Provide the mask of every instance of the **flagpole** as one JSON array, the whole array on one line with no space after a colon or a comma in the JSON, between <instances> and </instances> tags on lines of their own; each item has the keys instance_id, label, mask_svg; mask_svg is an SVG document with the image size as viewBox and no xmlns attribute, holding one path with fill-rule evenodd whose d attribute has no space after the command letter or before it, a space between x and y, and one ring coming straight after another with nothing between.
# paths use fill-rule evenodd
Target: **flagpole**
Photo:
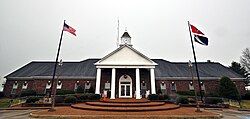
<instances>
[{"instance_id":1,"label":"flagpole","mask_svg":"<svg viewBox=\"0 0 250 119\"><path fill-rule=\"evenodd\" d=\"M117 47L119 47L119 17L118 19L118 25L117 29L118 33L117 40Z\"/></svg>"},{"instance_id":2,"label":"flagpole","mask_svg":"<svg viewBox=\"0 0 250 119\"><path fill-rule=\"evenodd\" d=\"M49 98L51 97L54 83L56 71L58 62L58 59L60 51L62 40L63 34L63 30L65 22L65 21L64 19L63 29L62 27L61 35L60 39L57 53L56 57L56 61L55 62L53 75L51 83L50 91Z\"/></svg>"},{"instance_id":3,"label":"flagpole","mask_svg":"<svg viewBox=\"0 0 250 119\"><path fill-rule=\"evenodd\" d=\"M192 34L191 35L190 24L188 20L188 25L190 36L192 46L193 54L195 62L196 71L198 80L198 83L200 95L200 99L203 103L203 95L201 89L200 79L199 75L197 62L196 59L195 51L193 43Z\"/></svg>"}]
</instances>

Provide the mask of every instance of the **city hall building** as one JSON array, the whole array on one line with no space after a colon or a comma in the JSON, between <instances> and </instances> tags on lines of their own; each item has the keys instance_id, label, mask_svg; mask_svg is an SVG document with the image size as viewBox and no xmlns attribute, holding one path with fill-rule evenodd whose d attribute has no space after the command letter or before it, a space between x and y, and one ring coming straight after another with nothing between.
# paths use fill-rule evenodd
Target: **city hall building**
<instances>
[{"instance_id":1,"label":"city hall building","mask_svg":"<svg viewBox=\"0 0 250 119\"><path fill-rule=\"evenodd\" d=\"M121 42L119 47L109 54L99 59L88 59L77 62L63 62L63 64L57 68L56 78L55 83L57 90L72 90L77 92L80 88L82 93L87 93L92 92L96 94L102 94L107 91L110 95L110 99L121 98L133 98L140 99L146 95L146 93L155 94L161 93L170 95L174 94L178 91L193 91L195 88L198 89L197 80L197 76L193 82L191 71L195 73L195 68L191 69L188 65L188 62L170 62L163 59L151 59L138 51L131 45L131 36L125 31L121 38ZM25 90L34 90L39 94L46 94L49 92L51 85L51 81L55 62L32 61L6 76L6 83L4 86L4 92L7 97L19 96L21 92ZM219 83L220 77L227 76L234 82L241 93L245 93L245 86L243 81L244 77L236 73L232 70L220 64L221 63L212 62L208 60L207 62L198 62L199 73L201 82L200 83L202 92L206 94L218 93Z\"/></svg>"}]
</instances>

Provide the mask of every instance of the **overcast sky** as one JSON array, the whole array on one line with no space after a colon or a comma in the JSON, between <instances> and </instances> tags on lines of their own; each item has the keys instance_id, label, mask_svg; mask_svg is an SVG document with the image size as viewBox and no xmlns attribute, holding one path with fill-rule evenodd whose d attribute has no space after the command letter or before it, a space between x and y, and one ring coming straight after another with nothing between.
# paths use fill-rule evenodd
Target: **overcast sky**
<instances>
[{"instance_id":1,"label":"overcast sky","mask_svg":"<svg viewBox=\"0 0 250 119\"><path fill-rule=\"evenodd\" d=\"M1 0L0 3L0 64L0 77L3 77L17 69L32 61L54 61L56 56L57 48L64 19L71 26L76 29L76 37L66 32L64 34L60 57L65 61L80 61L89 58L101 58L117 48L116 43L118 34L117 31L117 20L119 17L120 23L120 37L127 27L128 34L131 34L133 47L150 58L161 58L173 62L187 62L193 58L188 28L187 21L194 25L204 33L209 39L209 45L205 46L195 43L195 47L197 55L197 61L202 62L209 60L220 63L228 67L233 60L239 62L239 58L244 48L250 47L250 0L154 0L61 0Z\"/></svg>"}]
</instances>

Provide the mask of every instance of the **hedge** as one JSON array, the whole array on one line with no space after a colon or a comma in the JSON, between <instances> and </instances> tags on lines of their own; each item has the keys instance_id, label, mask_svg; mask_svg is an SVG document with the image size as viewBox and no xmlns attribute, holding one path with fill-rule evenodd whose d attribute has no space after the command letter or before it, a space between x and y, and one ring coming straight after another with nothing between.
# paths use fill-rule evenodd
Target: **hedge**
<instances>
[{"instance_id":1,"label":"hedge","mask_svg":"<svg viewBox=\"0 0 250 119\"><path fill-rule=\"evenodd\" d=\"M177 102L178 105L179 103L182 104L189 104L189 101L187 97L178 97L176 102Z\"/></svg>"},{"instance_id":2,"label":"hedge","mask_svg":"<svg viewBox=\"0 0 250 119\"><path fill-rule=\"evenodd\" d=\"M22 91L20 95L20 97L31 96L36 96L37 95L36 91L32 90L24 90L26 91Z\"/></svg>"},{"instance_id":3,"label":"hedge","mask_svg":"<svg viewBox=\"0 0 250 119\"><path fill-rule=\"evenodd\" d=\"M29 97L26 101L26 103L36 103L34 102L39 101L40 98L38 97Z\"/></svg>"},{"instance_id":4,"label":"hedge","mask_svg":"<svg viewBox=\"0 0 250 119\"><path fill-rule=\"evenodd\" d=\"M74 94L76 93L72 90L57 90L56 95L63 95L70 94Z\"/></svg>"},{"instance_id":5,"label":"hedge","mask_svg":"<svg viewBox=\"0 0 250 119\"><path fill-rule=\"evenodd\" d=\"M64 101L66 103L76 103L77 102L77 98L74 96L69 96L65 98Z\"/></svg>"},{"instance_id":6,"label":"hedge","mask_svg":"<svg viewBox=\"0 0 250 119\"><path fill-rule=\"evenodd\" d=\"M157 94L150 94L149 96L148 94L148 99L151 100L159 100L159 95Z\"/></svg>"},{"instance_id":7,"label":"hedge","mask_svg":"<svg viewBox=\"0 0 250 119\"><path fill-rule=\"evenodd\" d=\"M223 99L222 98L212 97L206 97L205 100L204 100L206 104L214 104L223 103Z\"/></svg>"}]
</instances>

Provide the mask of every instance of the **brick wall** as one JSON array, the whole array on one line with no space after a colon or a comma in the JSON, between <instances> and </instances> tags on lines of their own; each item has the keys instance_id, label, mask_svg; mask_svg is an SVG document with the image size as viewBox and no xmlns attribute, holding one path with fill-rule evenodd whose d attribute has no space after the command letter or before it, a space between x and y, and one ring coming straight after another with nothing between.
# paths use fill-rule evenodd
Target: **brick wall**
<instances>
[{"instance_id":1,"label":"brick wall","mask_svg":"<svg viewBox=\"0 0 250 119\"><path fill-rule=\"evenodd\" d=\"M20 95L22 88L24 82L27 81L28 85L27 89L31 89L36 91L39 94L43 94L45 93L46 83L50 80L48 79L43 79L25 80L21 79L19 80L7 80L4 88L4 92L5 96L10 97L11 95L12 88L15 81L17 81L18 85L18 87L15 95L12 95L12 97L15 97L16 95ZM160 90L160 86L161 82L166 84L166 89L168 94L173 94L173 93L170 88L171 83L174 82L176 86L176 91L189 91L189 83L193 80L161 80L157 79L156 82L156 91ZM74 90L76 82L79 81L79 84L84 87L86 82L89 81L90 84L91 82L91 88L92 86L95 91L95 79L77 79L79 80L73 79L63 79L61 80L62 84L62 89L73 90ZM135 87L135 69L121 69L123 70L118 69L116 75L116 89L115 94L116 92L116 97L118 97L119 91L119 79L122 75L126 74L130 76L132 79L133 84L132 85L132 95L134 95ZM218 93L219 84L219 80L201 80L205 86L205 93L207 94L214 93ZM105 82L108 82L107 81L111 83L111 69L107 69L102 71L101 80L100 92L101 94L105 87ZM140 74L141 82L143 81L145 82L147 86L147 90L151 90L150 78L149 71L145 69L141 69L143 70L140 70ZM245 86L243 81L234 81L240 93L243 94L245 93ZM198 86L196 86L196 89L198 89Z\"/></svg>"}]
</instances>

